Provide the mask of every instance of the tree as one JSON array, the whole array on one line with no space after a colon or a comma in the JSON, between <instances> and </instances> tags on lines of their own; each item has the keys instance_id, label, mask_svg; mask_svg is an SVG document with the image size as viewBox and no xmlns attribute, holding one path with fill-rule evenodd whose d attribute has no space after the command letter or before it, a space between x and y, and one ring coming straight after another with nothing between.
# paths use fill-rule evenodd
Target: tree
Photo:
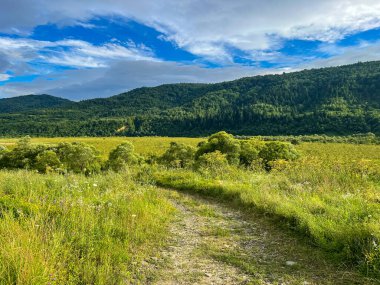
<instances>
[{"instance_id":1,"label":"tree","mask_svg":"<svg viewBox=\"0 0 380 285\"><path fill-rule=\"evenodd\" d=\"M240 148L240 144L232 135L225 132L226 131L222 131L215 134L211 135L205 143L199 145L199 147L195 155L196 159L197 159L204 154L213 152L218 151L221 153L226 155L226 158L231 165L239 165Z\"/></svg>"},{"instance_id":2,"label":"tree","mask_svg":"<svg viewBox=\"0 0 380 285\"><path fill-rule=\"evenodd\" d=\"M240 141L240 149L241 147L240 154L240 164L245 166L248 167L252 165L254 161L258 159L259 153L265 144L261 141L256 139L251 139L247 140L244 140Z\"/></svg>"},{"instance_id":3,"label":"tree","mask_svg":"<svg viewBox=\"0 0 380 285\"><path fill-rule=\"evenodd\" d=\"M55 151L50 150L46 150L38 154L34 167L36 169L41 173L45 173L59 170L62 166L62 164L58 157L58 156Z\"/></svg>"},{"instance_id":4,"label":"tree","mask_svg":"<svg viewBox=\"0 0 380 285\"><path fill-rule=\"evenodd\" d=\"M265 169L269 171L272 168L271 163L277 160L286 160L286 161L295 159L299 156L297 152L294 147L290 144L289 143L277 142L269 142L265 144L265 146L259 151L259 156L263 161Z\"/></svg>"},{"instance_id":5,"label":"tree","mask_svg":"<svg viewBox=\"0 0 380 285\"><path fill-rule=\"evenodd\" d=\"M184 168L191 167L194 162L195 148L191 146L185 144L173 142L171 142L170 145L169 149L159 158L159 162L166 165L170 167L175 167Z\"/></svg>"},{"instance_id":6,"label":"tree","mask_svg":"<svg viewBox=\"0 0 380 285\"><path fill-rule=\"evenodd\" d=\"M134 152L134 147L132 143L130 142L124 142L118 146L110 152L108 161L107 163L109 168L115 171L120 171L126 167L127 165L131 165L136 164L142 159Z\"/></svg>"},{"instance_id":7,"label":"tree","mask_svg":"<svg viewBox=\"0 0 380 285\"><path fill-rule=\"evenodd\" d=\"M17 143L15 148L11 151L4 152L1 159L1 166L5 168L15 169L19 168L32 169L39 153L45 150L47 146L40 145L34 146L31 144L31 140L29 136L21 138Z\"/></svg>"},{"instance_id":8,"label":"tree","mask_svg":"<svg viewBox=\"0 0 380 285\"><path fill-rule=\"evenodd\" d=\"M101 162L99 156L99 152L92 146L79 142L75 142L71 143L60 143L57 148L57 152L59 159L63 164L66 169L75 173L82 173L88 175L94 173L99 172L101 168Z\"/></svg>"}]
</instances>

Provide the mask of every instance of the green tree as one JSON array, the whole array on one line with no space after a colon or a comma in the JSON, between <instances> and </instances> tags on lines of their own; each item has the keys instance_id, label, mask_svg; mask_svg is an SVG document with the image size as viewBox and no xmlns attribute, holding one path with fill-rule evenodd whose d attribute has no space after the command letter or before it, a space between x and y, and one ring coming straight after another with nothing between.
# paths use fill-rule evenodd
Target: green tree
<instances>
[{"instance_id":1,"label":"green tree","mask_svg":"<svg viewBox=\"0 0 380 285\"><path fill-rule=\"evenodd\" d=\"M45 150L37 155L35 165L34 163L34 168L38 170L41 173L45 173L59 170L62 166L62 164L58 157L57 153L52 150Z\"/></svg>"},{"instance_id":2,"label":"green tree","mask_svg":"<svg viewBox=\"0 0 380 285\"><path fill-rule=\"evenodd\" d=\"M120 171L127 167L129 165L137 164L137 163L141 161L141 159L134 151L134 147L132 143L130 142L124 142L118 146L110 152L108 161L107 163L109 168L115 171Z\"/></svg>"},{"instance_id":3,"label":"green tree","mask_svg":"<svg viewBox=\"0 0 380 285\"><path fill-rule=\"evenodd\" d=\"M232 165L239 165L240 149L240 145L239 141L235 139L232 135L225 132L226 131L222 131L215 134L211 135L205 143L199 145L199 147L195 155L196 159L197 159L204 154L213 152L218 151L225 155L228 162Z\"/></svg>"},{"instance_id":4,"label":"green tree","mask_svg":"<svg viewBox=\"0 0 380 285\"><path fill-rule=\"evenodd\" d=\"M259 153L265 144L261 141L256 139L251 139L247 140L244 140L240 141L240 164L245 166L248 167L252 165L259 157Z\"/></svg>"},{"instance_id":5,"label":"green tree","mask_svg":"<svg viewBox=\"0 0 380 285\"><path fill-rule=\"evenodd\" d=\"M170 145L169 149L159 158L159 162L166 165L170 167L175 167L184 168L191 167L194 162L195 148L191 146L181 143L171 142Z\"/></svg>"},{"instance_id":6,"label":"green tree","mask_svg":"<svg viewBox=\"0 0 380 285\"><path fill-rule=\"evenodd\" d=\"M59 159L63 164L66 169L75 173L83 173L87 175L94 173L99 172L101 168L101 162L99 156L99 152L92 146L79 142L75 142L71 143L60 143L57 148L57 151Z\"/></svg>"},{"instance_id":7,"label":"green tree","mask_svg":"<svg viewBox=\"0 0 380 285\"><path fill-rule=\"evenodd\" d=\"M271 168L271 163L277 160L293 160L297 158L299 156L293 145L292 145L288 143L278 142L269 142L265 144L265 146L259 151L259 156L263 161L265 169L269 171Z\"/></svg>"}]
</instances>

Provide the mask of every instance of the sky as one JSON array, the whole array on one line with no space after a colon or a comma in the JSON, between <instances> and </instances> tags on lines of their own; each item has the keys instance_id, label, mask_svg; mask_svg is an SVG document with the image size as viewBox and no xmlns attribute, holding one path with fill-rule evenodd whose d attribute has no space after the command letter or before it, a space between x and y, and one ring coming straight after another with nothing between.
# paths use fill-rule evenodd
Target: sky
<instances>
[{"instance_id":1,"label":"sky","mask_svg":"<svg viewBox=\"0 0 380 285\"><path fill-rule=\"evenodd\" d=\"M32 94L48 94L78 101L91 98L112 96L138 87L183 82L219 82L249 76L297 71L303 69L342 65L362 61L380 60L380 0L320 0L316 1L302 0L149 0L63 0L59 1L45 0L0 0L0 98Z\"/></svg>"}]
</instances>

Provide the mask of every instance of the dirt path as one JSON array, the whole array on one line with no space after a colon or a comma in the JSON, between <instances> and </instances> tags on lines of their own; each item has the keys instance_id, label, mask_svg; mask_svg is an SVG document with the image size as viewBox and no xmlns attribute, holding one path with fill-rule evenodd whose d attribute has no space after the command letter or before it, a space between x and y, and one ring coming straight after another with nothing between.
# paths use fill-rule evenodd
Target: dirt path
<instances>
[{"instance_id":1,"label":"dirt path","mask_svg":"<svg viewBox=\"0 0 380 285\"><path fill-rule=\"evenodd\" d=\"M154 274L153 280L150 284L162 285L177 284L275 284L378 284L373 281L366 279L353 270L348 269L328 259L324 253L313 247L283 228L279 229L271 219L258 214L245 214L237 209L232 208L218 202L172 191L165 190L178 211L178 216L171 229L171 239L168 246L161 253L160 257L154 257L148 261Z\"/></svg>"}]
</instances>

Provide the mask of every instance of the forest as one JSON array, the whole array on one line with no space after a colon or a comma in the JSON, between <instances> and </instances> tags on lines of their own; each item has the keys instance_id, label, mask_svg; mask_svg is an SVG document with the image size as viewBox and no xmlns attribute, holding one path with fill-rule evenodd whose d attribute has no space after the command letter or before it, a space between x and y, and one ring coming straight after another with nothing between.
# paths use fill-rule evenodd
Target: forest
<instances>
[{"instance_id":1,"label":"forest","mask_svg":"<svg viewBox=\"0 0 380 285\"><path fill-rule=\"evenodd\" d=\"M172 136L204 136L223 129L234 134L245 135L307 135L312 134L345 135L364 133L380 134L380 60L343 66L306 70L290 73L242 78L234 81L211 84L168 84L150 88L146 87L136 89L108 98L100 98L75 102L47 95L33 95L10 98L0 100L0 136L11 137L28 135L53 137L62 136L137 136L151 135Z\"/></svg>"}]
</instances>

